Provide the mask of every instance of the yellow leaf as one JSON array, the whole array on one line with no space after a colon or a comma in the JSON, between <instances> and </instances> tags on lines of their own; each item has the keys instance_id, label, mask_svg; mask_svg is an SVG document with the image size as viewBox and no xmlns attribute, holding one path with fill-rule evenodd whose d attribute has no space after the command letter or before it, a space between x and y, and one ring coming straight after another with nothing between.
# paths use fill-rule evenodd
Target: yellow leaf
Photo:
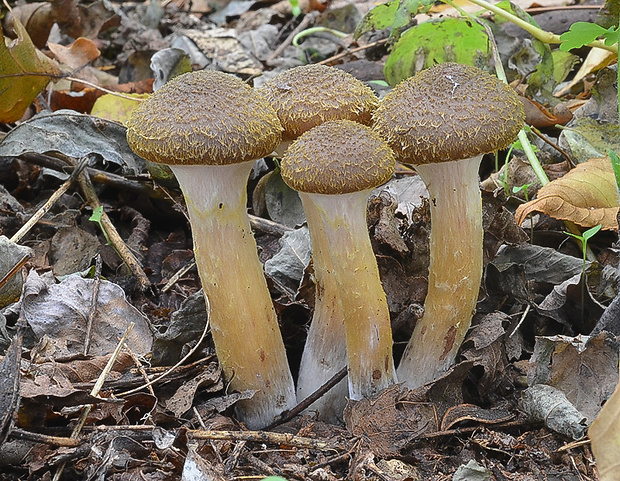
<instances>
[{"instance_id":1,"label":"yellow leaf","mask_svg":"<svg viewBox=\"0 0 620 481\"><path fill-rule=\"evenodd\" d=\"M5 37L0 27L0 123L7 123L19 120L36 97L46 86L52 77L59 75L60 71L56 64L36 49L21 22L15 19L13 27L17 37L14 41Z\"/></svg>"},{"instance_id":2,"label":"yellow leaf","mask_svg":"<svg viewBox=\"0 0 620 481\"><path fill-rule=\"evenodd\" d=\"M604 230L618 230L617 216L619 203L615 179L609 157L592 158L586 162L580 164L561 178L553 181L543 187L538 191L536 199L519 206L515 213L515 221L520 225L525 219L527 215L533 212L541 212L551 217L562 220L568 220L587 228L601 224Z\"/></svg>"},{"instance_id":3,"label":"yellow leaf","mask_svg":"<svg viewBox=\"0 0 620 481\"><path fill-rule=\"evenodd\" d=\"M588 430L588 435L591 441L592 450L594 454L599 475L601 481L620 481L620 388L618 385L614 392L604 405L596 418L592 423Z\"/></svg>"},{"instance_id":4,"label":"yellow leaf","mask_svg":"<svg viewBox=\"0 0 620 481\"><path fill-rule=\"evenodd\" d=\"M121 97L116 95L108 94L103 95L96 100L91 111L91 115L125 124L133 111L140 103L140 99L146 99L150 94L141 94L131 93ZM135 100L127 99L128 96L137 99Z\"/></svg>"}]
</instances>

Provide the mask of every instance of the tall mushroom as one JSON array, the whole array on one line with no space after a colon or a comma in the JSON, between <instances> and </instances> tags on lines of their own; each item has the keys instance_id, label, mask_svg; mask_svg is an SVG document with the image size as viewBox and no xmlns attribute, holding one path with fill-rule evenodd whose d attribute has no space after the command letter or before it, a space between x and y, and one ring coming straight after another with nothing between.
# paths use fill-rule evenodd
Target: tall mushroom
<instances>
[{"instance_id":1,"label":"tall mushroom","mask_svg":"<svg viewBox=\"0 0 620 481\"><path fill-rule=\"evenodd\" d=\"M277 320L258 255L246 210L246 183L255 159L268 155L280 142L281 127L273 109L241 80L231 75L213 71L200 71L182 75L169 82L136 108L127 125L127 141L136 153L151 161L170 165L183 191L190 219L196 261L204 292L211 306L211 330L219 361L230 387L237 390L258 390L253 399L237 402L238 416L251 428L263 427L273 421L274 417L295 405L294 386Z\"/></svg>"},{"instance_id":2,"label":"tall mushroom","mask_svg":"<svg viewBox=\"0 0 620 481\"><path fill-rule=\"evenodd\" d=\"M388 141L400 162L413 165L429 190L431 216L429 285L422 318L417 323L397 371L400 380L411 389L434 380L451 367L470 324L476 305L483 268L483 234L478 169L483 154L505 148L513 142L524 123L524 109L513 89L489 74L475 67L452 63L444 63L425 70L402 82L387 94L376 111L374 129Z\"/></svg>"},{"instance_id":3,"label":"tall mushroom","mask_svg":"<svg viewBox=\"0 0 620 481\"><path fill-rule=\"evenodd\" d=\"M387 143L368 127L352 121L341 120L326 122L304 133L290 145L282 159L281 166L283 180L300 194L306 214L311 237L318 294L329 300L331 309L344 317L348 371L349 397L356 400L369 397L396 381L392 355L392 339L388 306L379 276L376 260L371 246L366 220L367 202L371 189L387 181L393 174L394 156ZM341 369L341 365L312 363L314 372L308 371L304 374L310 378L320 379ZM322 352L327 353L344 351L340 339L327 332L322 341ZM342 322L338 316L330 319L319 318L328 332L331 322ZM341 409L345 399L330 406L322 406L337 415L336 409Z\"/></svg>"},{"instance_id":4,"label":"tall mushroom","mask_svg":"<svg viewBox=\"0 0 620 481\"><path fill-rule=\"evenodd\" d=\"M337 68L317 64L300 66L282 72L266 82L257 90L275 109L283 127L282 142L275 151L281 156L292 141L311 128L330 120L349 120L368 125L379 100L370 88L351 75ZM329 275L329 270L316 268L316 255L312 255L315 265L316 298L314 311L302 356L297 384L298 402L312 394L346 365L346 340L343 314L335 297L337 291L333 277ZM322 418L331 421L336 420L331 413L342 412L348 393L347 383L343 381L320 398L311 408L322 412Z\"/></svg>"}]
</instances>

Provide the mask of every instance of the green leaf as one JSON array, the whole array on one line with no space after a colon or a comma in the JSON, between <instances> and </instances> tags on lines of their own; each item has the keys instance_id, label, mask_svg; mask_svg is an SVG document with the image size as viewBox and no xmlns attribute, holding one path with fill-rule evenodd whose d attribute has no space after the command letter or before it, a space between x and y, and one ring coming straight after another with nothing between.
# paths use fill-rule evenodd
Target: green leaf
<instances>
[{"instance_id":1,"label":"green leaf","mask_svg":"<svg viewBox=\"0 0 620 481\"><path fill-rule=\"evenodd\" d=\"M398 37L402 29L408 25L417 13L429 11L433 4L433 0L390 0L388 2L378 5L367 13L357 26L354 34L355 40L368 31L382 30L392 27L391 36Z\"/></svg>"},{"instance_id":2,"label":"green leaf","mask_svg":"<svg viewBox=\"0 0 620 481\"><path fill-rule=\"evenodd\" d=\"M590 43L598 38L597 37L610 35L611 39L613 36L613 27L608 30L594 23L586 22L576 22L571 25L569 30L561 35L559 39L563 42L560 45L560 49L564 51L568 51L572 49L581 47ZM616 35L616 42L617 40L617 33Z\"/></svg>"},{"instance_id":3,"label":"green leaf","mask_svg":"<svg viewBox=\"0 0 620 481\"><path fill-rule=\"evenodd\" d=\"M417 71L431 66L438 63L451 62L457 62L482 67L488 64L491 54L487 35L483 27L465 19L451 18L423 23L406 31L395 44L386 62L384 69L385 78L390 85L395 85L402 80L411 76Z\"/></svg>"},{"instance_id":4,"label":"green leaf","mask_svg":"<svg viewBox=\"0 0 620 481\"><path fill-rule=\"evenodd\" d=\"M587 241L588 240L601 230L602 226L600 223L599 225L598 225L587 230L582 234L583 239Z\"/></svg>"}]
</instances>

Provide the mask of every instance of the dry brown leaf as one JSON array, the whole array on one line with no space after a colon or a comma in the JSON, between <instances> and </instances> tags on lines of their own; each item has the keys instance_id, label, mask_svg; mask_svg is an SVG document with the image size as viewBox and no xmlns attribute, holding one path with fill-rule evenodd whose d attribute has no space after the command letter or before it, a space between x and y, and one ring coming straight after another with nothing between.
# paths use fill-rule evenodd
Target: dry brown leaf
<instances>
[{"instance_id":1,"label":"dry brown leaf","mask_svg":"<svg viewBox=\"0 0 620 481\"><path fill-rule=\"evenodd\" d=\"M592 450L596 460L597 467L601 481L616 481L620 480L620 458L617 456L620 451L620 385L618 385L611 396L589 428L588 435L591 441Z\"/></svg>"},{"instance_id":2,"label":"dry brown leaf","mask_svg":"<svg viewBox=\"0 0 620 481\"><path fill-rule=\"evenodd\" d=\"M51 78L60 74L60 70L56 64L36 49L21 22L15 19L13 28L18 37L14 40L6 39L0 28L0 73L0 94L0 123L8 123L18 121L35 98L46 86Z\"/></svg>"},{"instance_id":3,"label":"dry brown leaf","mask_svg":"<svg viewBox=\"0 0 620 481\"><path fill-rule=\"evenodd\" d=\"M557 219L571 221L583 227L589 228L600 224L604 230L618 230L617 216L619 203L615 179L609 157L600 157L591 159L579 165L561 178L551 182L539 190L536 199L519 206L515 213L515 220L518 225L522 224L528 214L535 212L540 212Z\"/></svg>"},{"instance_id":4,"label":"dry brown leaf","mask_svg":"<svg viewBox=\"0 0 620 481\"><path fill-rule=\"evenodd\" d=\"M99 57L101 53L92 40L81 37L68 46L53 43L49 43L48 47L55 56L59 62L68 66L73 69L81 68Z\"/></svg>"}]
</instances>

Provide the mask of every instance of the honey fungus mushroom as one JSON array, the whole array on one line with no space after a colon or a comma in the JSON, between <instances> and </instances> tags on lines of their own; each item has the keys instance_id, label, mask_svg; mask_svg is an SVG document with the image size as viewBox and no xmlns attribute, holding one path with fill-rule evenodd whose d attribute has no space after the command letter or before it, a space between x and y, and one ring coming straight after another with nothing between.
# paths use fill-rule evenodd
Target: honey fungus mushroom
<instances>
[{"instance_id":1,"label":"honey fungus mushroom","mask_svg":"<svg viewBox=\"0 0 620 481\"><path fill-rule=\"evenodd\" d=\"M392 353L392 339L389 313L366 223L367 200L372 189L386 182L393 174L395 161L393 153L385 141L368 127L352 121L342 120L326 122L305 132L289 146L281 161L282 178L288 185L299 192L304 207L311 236L317 296L326 306L319 321L324 332L320 349L313 349L310 354L324 356L302 365L307 371L302 374L320 386L342 368L339 356L345 350L348 369L349 398L356 400L369 397L396 382ZM332 399L332 405L320 404L320 416L330 418L329 413L342 415L345 399ZM346 335L346 351L340 338L331 334L330 329L338 329L343 318Z\"/></svg>"},{"instance_id":2,"label":"honey fungus mushroom","mask_svg":"<svg viewBox=\"0 0 620 481\"><path fill-rule=\"evenodd\" d=\"M277 415L295 405L294 386L276 316L261 265L246 209L246 184L255 159L268 155L281 141L281 126L273 109L244 82L231 75L213 71L199 71L182 75L169 82L136 108L127 125L127 140L132 149L139 155L151 161L169 165L179 182L186 201L193 237L195 257L204 292L211 307L210 324L217 355L226 380L232 390L258 390L253 398L237 402L237 415L252 429L261 428L272 422Z\"/></svg>"},{"instance_id":3,"label":"honey fungus mushroom","mask_svg":"<svg viewBox=\"0 0 620 481\"><path fill-rule=\"evenodd\" d=\"M482 209L478 172L482 155L508 147L515 139L524 123L524 108L513 89L493 76L475 67L452 63L443 63L427 69L400 83L382 100L374 115L374 130L387 139L400 162L414 166L429 190L431 218L429 284L422 317L417 323L397 371L400 381L411 389L434 380L451 367L470 324L476 305L483 268L483 248Z\"/></svg>"}]
</instances>

